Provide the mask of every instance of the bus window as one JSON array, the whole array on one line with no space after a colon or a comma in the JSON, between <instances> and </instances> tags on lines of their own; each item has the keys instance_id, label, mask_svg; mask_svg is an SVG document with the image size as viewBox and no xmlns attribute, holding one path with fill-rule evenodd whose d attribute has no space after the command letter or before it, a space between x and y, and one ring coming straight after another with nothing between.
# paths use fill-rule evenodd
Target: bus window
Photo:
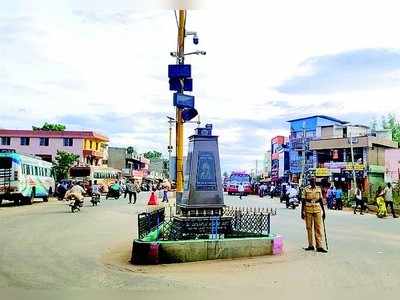
<instances>
[{"instance_id":1,"label":"bus window","mask_svg":"<svg viewBox=\"0 0 400 300\"><path fill-rule=\"evenodd\" d=\"M38 168L36 165L34 168L34 174L32 175L38 176Z\"/></svg>"},{"instance_id":2,"label":"bus window","mask_svg":"<svg viewBox=\"0 0 400 300\"><path fill-rule=\"evenodd\" d=\"M0 157L0 169L11 169L12 167L12 158L10 157Z\"/></svg>"}]
</instances>

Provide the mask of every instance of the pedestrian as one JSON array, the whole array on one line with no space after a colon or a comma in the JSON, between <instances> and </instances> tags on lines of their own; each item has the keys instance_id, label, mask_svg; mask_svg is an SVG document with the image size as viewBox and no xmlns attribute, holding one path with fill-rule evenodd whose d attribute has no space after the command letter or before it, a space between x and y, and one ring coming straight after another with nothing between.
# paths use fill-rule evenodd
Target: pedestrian
<instances>
[{"instance_id":1,"label":"pedestrian","mask_svg":"<svg viewBox=\"0 0 400 300\"><path fill-rule=\"evenodd\" d=\"M315 178L310 178L310 185L304 189L304 196L302 200L302 205L301 216L304 221L305 219L308 241L308 247L303 249L307 251L312 251L316 249L317 252L326 253L328 251L324 249L322 244L323 236L323 223L325 219L325 211L322 200L322 192L320 188L316 186L315 182ZM313 235L314 230L315 242L315 246L314 248Z\"/></svg>"},{"instance_id":2,"label":"pedestrian","mask_svg":"<svg viewBox=\"0 0 400 300\"><path fill-rule=\"evenodd\" d=\"M169 202L168 195L168 186L166 185L164 185L163 190L163 198L162 202L166 202L167 203Z\"/></svg>"},{"instance_id":3,"label":"pedestrian","mask_svg":"<svg viewBox=\"0 0 400 300\"><path fill-rule=\"evenodd\" d=\"M134 186L131 180L128 180L126 183L125 187L124 198L125 199L126 199L127 194L129 198L129 204L132 204L132 196L134 192Z\"/></svg>"},{"instance_id":4,"label":"pedestrian","mask_svg":"<svg viewBox=\"0 0 400 300\"><path fill-rule=\"evenodd\" d=\"M238 188L239 195L239 199L242 199L242 197L244 194L244 187L242 183L239 183Z\"/></svg>"},{"instance_id":5,"label":"pedestrian","mask_svg":"<svg viewBox=\"0 0 400 300\"><path fill-rule=\"evenodd\" d=\"M134 200L133 204L135 204L137 200L137 194L140 193L141 190L140 189L139 183L135 180L134 179L133 186L133 196Z\"/></svg>"},{"instance_id":6,"label":"pedestrian","mask_svg":"<svg viewBox=\"0 0 400 300\"><path fill-rule=\"evenodd\" d=\"M378 207L377 216L378 218L382 218L386 217L387 213L387 211L384 196L385 196L384 189L380 186L379 186L376 193L376 202Z\"/></svg>"},{"instance_id":7,"label":"pedestrian","mask_svg":"<svg viewBox=\"0 0 400 300\"><path fill-rule=\"evenodd\" d=\"M270 192L271 200L274 196L275 186L273 185L271 185Z\"/></svg>"},{"instance_id":8,"label":"pedestrian","mask_svg":"<svg viewBox=\"0 0 400 300\"><path fill-rule=\"evenodd\" d=\"M360 206L360 215L363 215L364 207L364 202L362 196L362 191L360 186L358 185L355 192L355 200L356 202L354 210L354 214L356 214L357 207Z\"/></svg>"},{"instance_id":9,"label":"pedestrian","mask_svg":"<svg viewBox=\"0 0 400 300\"><path fill-rule=\"evenodd\" d=\"M332 184L328 190L327 193L327 205L328 209L333 209L334 207L335 201L335 197L336 191L334 185Z\"/></svg>"},{"instance_id":10,"label":"pedestrian","mask_svg":"<svg viewBox=\"0 0 400 300\"><path fill-rule=\"evenodd\" d=\"M398 216L396 216L393 203L393 192L392 188L391 183L387 183L387 185L384 190L384 195L386 208L388 212L389 205L390 207L392 212L393 218L398 218Z\"/></svg>"},{"instance_id":11,"label":"pedestrian","mask_svg":"<svg viewBox=\"0 0 400 300\"><path fill-rule=\"evenodd\" d=\"M336 188L335 195L335 209L338 210L342 210L343 208L343 203L342 199L343 195L343 192L340 186Z\"/></svg>"}]
</instances>

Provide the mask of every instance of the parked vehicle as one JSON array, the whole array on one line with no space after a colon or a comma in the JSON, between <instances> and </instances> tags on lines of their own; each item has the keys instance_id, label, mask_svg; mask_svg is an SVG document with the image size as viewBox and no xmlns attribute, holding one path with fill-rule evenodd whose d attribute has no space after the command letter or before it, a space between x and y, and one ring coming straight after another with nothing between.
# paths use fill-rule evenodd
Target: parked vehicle
<instances>
[{"instance_id":1,"label":"parked vehicle","mask_svg":"<svg viewBox=\"0 0 400 300\"><path fill-rule=\"evenodd\" d=\"M47 202L50 195L52 195L55 189L55 181L52 175L52 164L43 160L39 157L20 154L13 151L4 151L0 153L0 205L4 199L12 201L17 205L21 203L24 204L31 204L35 198L41 198L45 202Z\"/></svg>"}]
</instances>

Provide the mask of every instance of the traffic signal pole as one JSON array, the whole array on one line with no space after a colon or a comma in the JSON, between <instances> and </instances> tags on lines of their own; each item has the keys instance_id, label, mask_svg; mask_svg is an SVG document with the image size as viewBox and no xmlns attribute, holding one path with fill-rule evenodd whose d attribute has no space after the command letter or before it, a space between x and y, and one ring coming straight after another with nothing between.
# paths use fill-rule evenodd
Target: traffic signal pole
<instances>
[{"instance_id":1,"label":"traffic signal pole","mask_svg":"<svg viewBox=\"0 0 400 300\"><path fill-rule=\"evenodd\" d=\"M183 154L184 136L184 132L182 116L182 110L177 107L176 110L176 187L177 199L180 199L182 197L184 180L183 173ZM177 64L184 64L184 50L185 32L186 14L186 10L179 10L178 40L177 41ZM183 82L182 78L181 85L181 89L178 93L183 93L184 91Z\"/></svg>"}]
</instances>

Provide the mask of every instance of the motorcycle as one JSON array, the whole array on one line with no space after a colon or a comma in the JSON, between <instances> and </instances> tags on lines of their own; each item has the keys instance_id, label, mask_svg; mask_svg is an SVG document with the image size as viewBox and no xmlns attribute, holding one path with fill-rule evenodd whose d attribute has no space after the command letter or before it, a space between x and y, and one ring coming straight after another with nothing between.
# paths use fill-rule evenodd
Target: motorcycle
<instances>
[{"instance_id":1,"label":"motorcycle","mask_svg":"<svg viewBox=\"0 0 400 300\"><path fill-rule=\"evenodd\" d=\"M81 201L76 198L76 197L73 196L69 198L71 199L67 199L67 204L70 208L72 213L75 213L75 211L80 211L80 207L84 207L83 206L84 201Z\"/></svg>"},{"instance_id":2,"label":"motorcycle","mask_svg":"<svg viewBox=\"0 0 400 300\"><path fill-rule=\"evenodd\" d=\"M297 196L295 197L290 197L286 205L287 208L290 208L295 209L298 205L299 207L300 203Z\"/></svg>"},{"instance_id":3,"label":"motorcycle","mask_svg":"<svg viewBox=\"0 0 400 300\"><path fill-rule=\"evenodd\" d=\"M109 190L106 196L106 199L111 198L115 198L113 199L118 200L120 196L120 191L112 189L109 189Z\"/></svg>"},{"instance_id":4,"label":"motorcycle","mask_svg":"<svg viewBox=\"0 0 400 300\"><path fill-rule=\"evenodd\" d=\"M93 206L97 206L98 203L100 203L100 194L96 193L93 193L91 197L90 203L91 202Z\"/></svg>"}]
</instances>

